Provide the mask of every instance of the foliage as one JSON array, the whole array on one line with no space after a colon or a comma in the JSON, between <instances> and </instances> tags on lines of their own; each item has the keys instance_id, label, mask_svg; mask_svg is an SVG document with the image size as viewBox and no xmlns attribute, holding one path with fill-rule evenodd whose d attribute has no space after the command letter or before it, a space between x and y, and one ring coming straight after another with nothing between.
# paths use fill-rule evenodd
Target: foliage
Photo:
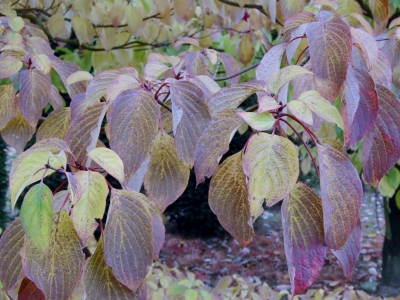
<instances>
[{"instance_id":1,"label":"foliage","mask_svg":"<svg viewBox=\"0 0 400 300\"><path fill-rule=\"evenodd\" d=\"M182 195L193 167L198 185L210 177L209 204L222 226L245 247L254 238L253 224L263 211L263 205L271 206L281 201L286 254L293 295L301 294L309 287L321 269L328 249L338 258L346 276L350 277L361 247L359 212L363 193L361 180L347 153L347 149L361 146L361 163L364 181L376 187L400 157L400 101L390 88L397 85L400 60L397 27L400 19L391 14L386 0L371 1L364 19L360 3L353 1L284 1L255 4L248 1L204 1L200 7L193 1L150 1L140 1L133 5L120 1L112 2L56 1L30 4L22 1L1 7L2 21L0 77L6 79L1 86L0 131L4 140L20 154L13 162L10 177L11 205L12 209L26 188L34 184L24 197L20 216L5 231L0 241L1 265L0 278L6 291L21 286L19 292L43 294L46 299L69 299L83 274L83 288L90 298L97 299L105 295L99 287L107 286L108 299L119 297L142 299L146 296L145 276L163 244L165 231L161 213ZM299 159L306 151L320 180L321 197L298 180L300 170ZM232 135L245 124L253 128L253 132L243 148L219 164L220 159L228 151ZM66 43L91 52L95 76L81 68L88 70L87 52L76 54L64 51L68 59L63 60L54 55L50 42ZM101 240L84 272L85 256L81 250L98 226L101 232ZM267 52L260 62L241 70L230 49L236 42L239 62L248 65L262 45ZM44 184L44 178L60 172L68 179L53 192ZM146 52L147 63L135 58L139 49L164 47L172 44L182 52L170 47L163 52ZM258 104L243 110L237 108L253 94L257 94ZM239 83L239 75L255 69L256 79ZM273 29L281 35L271 43L262 32ZM221 39L226 54L213 48L213 37ZM122 188L116 188L103 177L108 174L118 180ZM110 148L97 140L101 131L106 132ZM25 146L36 131L37 142L24 152ZM60 92L67 92L72 101L66 108ZM197 293L185 287L186 298L197 298ZM46 119L42 115L49 102L53 111ZM221 65L227 77L217 76ZM112 61L114 69L101 72ZM71 28L78 40L70 40ZM59 191L67 183L69 191ZM143 185L147 195L139 193ZM110 207L105 208L110 193ZM58 75L63 86L54 80ZM171 3L175 11L171 18ZM218 84L230 80L230 85ZM106 225L102 220L107 213Z\"/></svg>"}]
</instances>

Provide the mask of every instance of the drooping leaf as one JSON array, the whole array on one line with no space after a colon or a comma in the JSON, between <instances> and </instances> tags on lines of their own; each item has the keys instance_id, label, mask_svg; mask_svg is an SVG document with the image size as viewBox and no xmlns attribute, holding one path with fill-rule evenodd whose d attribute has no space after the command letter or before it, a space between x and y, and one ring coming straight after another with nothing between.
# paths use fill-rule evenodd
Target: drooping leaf
<instances>
[{"instance_id":1,"label":"drooping leaf","mask_svg":"<svg viewBox=\"0 0 400 300\"><path fill-rule=\"evenodd\" d=\"M116 153L110 149L103 147L99 147L92 150L88 155L90 157L108 173L115 178L122 184L124 180L124 166L122 161Z\"/></svg>"},{"instance_id":2,"label":"drooping leaf","mask_svg":"<svg viewBox=\"0 0 400 300\"><path fill-rule=\"evenodd\" d=\"M159 132L155 139L147 172L144 179L144 184L148 197L155 202L161 211L163 211L171 204L182 195L187 186L189 178L190 172L189 168L184 165L178 158L177 151L174 143L174 139L164 132Z\"/></svg>"},{"instance_id":3,"label":"drooping leaf","mask_svg":"<svg viewBox=\"0 0 400 300\"><path fill-rule=\"evenodd\" d=\"M369 0L370 7L373 14L374 20L377 23L378 27L384 27L386 24L389 18L389 1L387 0L371 0L370 2Z\"/></svg>"},{"instance_id":4,"label":"drooping leaf","mask_svg":"<svg viewBox=\"0 0 400 300\"><path fill-rule=\"evenodd\" d=\"M175 141L178 157L187 167L191 168L194 163L194 153L197 142L208 124L211 120L210 112L206 104L202 90L195 85L195 84L188 81L180 81L175 83L171 84L171 95L173 111L181 110L181 116L182 116L174 131ZM174 118L174 124L176 121Z\"/></svg>"},{"instance_id":5,"label":"drooping leaf","mask_svg":"<svg viewBox=\"0 0 400 300\"><path fill-rule=\"evenodd\" d=\"M256 78L259 80L264 80L267 85L270 79L273 74L274 73L279 70L280 67L283 54L285 51L286 47L287 46L283 43L276 45L269 50L264 56L261 61L259 66L256 69Z\"/></svg>"},{"instance_id":6,"label":"drooping leaf","mask_svg":"<svg viewBox=\"0 0 400 300\"><path fill-rule=\"evenodd\" d=\"M137 71L133 68L129 67L125 67L127 68L123 68L116 70L110 70L102 72L96 75L90 83L87 88L86 93L86 102L89 104L93 103L97 103L100 99L102 97L106 94L107 86L112 83L115 78L121 75L128 75L133 77L137 77L138 75Z\"/></svg>"},{"instance_id":7,"label":"drooping leaf","mask_svg":"<svg viewBox=\"0 0 400 300\"><path fill-rule=\"evenodd\" d=\"M67 61L64 61L53 55L50 55L49 57L52 63L53 68L56 70L60 77L71 98L71 99L76 95L83 93L86 91L86 82L82 81L69 85L67 85L67 80L70 75L78 71L81 71L81 68L75 64Z\"/></svg>"},{"instance_id":8,"label":"drooping leaf","mask_svg":"<svg viewBox=\"0 0 400 300\"><path fill-rule=\"evenodd\" d=\"M299 181L290 194L288 198L283 201L282 208L282 221L285 251L291 283L292 295L297 295L303 292L308 288L318 275L324 265L327 248L324 242L323 217L321 200L313 190Z\"/></svg>"},{"instance_id":9,"label":"drooping leaf","mask_svg":"<svg viewBox=\"0 0 400 300\"><path fill-rule=\"evenodd\" d=\"M124 169L128 179L137 171L144 160L148 157L158 128L157 124L159 107L149 92L130 89L121 93L115 100L112 111L109 117L110 127L110 148L115 151L122 160L124 164Z\"/></svg>"},{"instance_id":10,"label":"drooping leaf","mask_svg":"<svg viewBox=\"0 0 400 300\"><path fill-rule=\"evenodd\" d=\"M351 33L354 40L354 44L360 49L369 70L375 65L378 59L378 52L379 50L378 45L373 36L369 34L363 30L355 28L351 28Z\"/></svg>"},{"instance_id":11,"label":"drooping leaf","mask_svg":"<svg viewBox=\"0 0 400 300\"><path fill-rule=\"evenodd\" d=\"M146 203L150 200L144 195L134 191L118 190L111 190L111 208L109 209L106 228L104 232L104 249L106 264L112 268L114 276L124 285L133 291L137 291L145 278L152 261L153 249L151 216ZM115 255L117 250L120 255Z\"/></svg>"},{"instance_id":12,"label":"drooping leaf","mask_svg":"<svg viewBox=\"0 0 400 300\"><path fill-rule=\"evenodd\" d=\"M242 152L239 152L226 159L219 167L211 181L209 191L209 205L214 214L216 214L220 223L234 238L238 240L243 248L250 243L253 238L254 234L251 217L247 191L246 178L242 168Z\"/></svg>"},{"instance_id":13,"label":"drooping leaf","mask_svg":"<svg viewBox=\"0 0 400 300\"><path fill-rule=\"evenodd\" d=\"M306 68L295 65L291 65L283 68L275 72L271 77L269 81L269 86L268 84L269 89L272 93L277 94L282 86L284 86L284 84L301 75L308 74L312 74L312 72L307 69Z\"/></svg>"},{"instance_id":14,"label":"drooping leaf","mask_svg":"<svg viewBox=\"0 0 400 300\"><path fill-rule=\"evenodd\" d=\"M319 163L320 177L324 223L325 241L328 247L335 250L342 249L357 224L363 195L363 190L361 181L356 170L346 155L326 144L322 145L317 145Z\"/></svg>"},{"instance_id":15,"label":"drooping leaf","mask_svg":"<svg viewBox=\"0 0 400 300\"><path fill-rule=\"evenodd\" d=\"M313 117L311 109L306 104L302 102L297 100L293 100L288 103L287 106L290 112L301 121L311 126L313 126Z\"/></svg>"},{"instance_id":16,"label":"drooping leaf","mask_svg":"<svg viewBox=\"0 0 400 300\"><path fill-rule=\"evenodd\" d=\"M186 69L188 73L189 74L193 76L206 75L207 75L208 70L207 69L207 65L205 56L200 52L188 52L186 55Z\"/></svg>"},{"instance_id":17,"label":"drooping leaf","mask_svg":"<svg viewBox=\"0 0 400 300\"><path fill-rule=\"evenodd\" d=\"M35 130L29 123L22 115L21 113L18 113L15 118L8 122L7 126L4 127L1 131L1 135L5 142L12 147L16 149L18 153L22 153L27 143L31 138Z\"/></svg>"},{"instance_id":18,"label":"drooping leaf","mask_svg":"<svg viewBox=\"0 0 400 300\"><path fill-rule=\"evenodd\" d=\"M43 252L48 254L52 226L53 202L52 192L44 183L40 183L33 186L26 194L23 201L20 214L21 222L25 232L35 246Z\"/></svg>"},{"instance_id":19,"label":"drooping leaf","mask_svg":"<svg viewBox=\"0 0 400 300\"><path fill-rule=\"evenodd\" d=\"M243 33L241 37L239 44L238 53L239 59L243 64L244 65L248 65L246 64L250 63L253 58L255 51L253 40L253 37L251 33Z\"/></svg>"},{"instance_id":20,"label":"drooping leaf","mask_svg":"<svg viewBox=\"0 0 400 300\"><path fill-rule=\"evenodd\" d=\"M366 136L363 143L363 174L366 181L375 187L384 175L396 164L400 157L400 134L399 130L400 126L400 104L399 100L395 94L385 87L377 83L375 88L376 88L379 104L379 113L375 124L373 128Z\"/></svg>"},{"instance_id":21,"label":"drooping leaf","mask_svg":"<svg viewBox=\"0 0 400 300\"><path fill-rule=\"evenodd\" d=\"M253 80L248 82L236 84L222 89L218 92L212 97L208 100L208 105L210 112L213 117L223 110L236 108L249 97L256 92L265 91L266 87L264 82L260 80Z\"/></svg>"},{"instance_id":22,"label":"drooping leaf","mask_svg":"<svg viewBox=\"0 0 400 300\"><path fill-rule=\"evenodd\" d=\"M344 129L344 125L343 120L338 110L328 101L321 96L318 92L314 90L309 91L305 92L299 96L298 100L306 104L316 115L320 117L326 121L337 124L341 129Z\"/></svg>"},{"instance_id":23,"label":"drooping leaf","mask_svg":"<svg viewBox=\"0 0 400 300\"><path fill-rule=\"evenodd\" d=\"M0 78L9 78L13 76L22 68L23 64L21 61L11 56L7 56L2 60L0 60Z\"/></svg>"},{"instance_id":24,"label":"drooping leaf","mask_svg":"<svg viewBox=\"0 0 400 300\"><path fill-rule=\"evenodd\" d=\"M196 181L198 185L204 181L205 177L211 177L217 169L219 160L229 149L229 145L232 135L243 122L238 115L236 110L229 109L222 111L218 114L214 116L204 131L197 143L194 158L194 167L196 174Z\"/></svg>"},{"instance_id":25,"label":"drooping leaf","mask_svg":"<svg viewBox=\"0 0 400 300\"><path fill-rule=\"evenodd\" d=\"M102 218L106 207L106 200L108 193L108 187L104 178L100 173L91 171L79 171L74 174L74 176L79 183L82 190L80 196L76 201L71 215L72 221L79 237L80 237L84 245L87 239L92 235L97 226L96 218Z\"/></svg>"},{"instance_id":26,"label":"drooping leaf","mask_svg":"<svg viewBox=\"0 0 400 300\"><path fill-rule=\"evenodd\" d=\"M10 175L10 183L11 205L12 209L14 209L15 204L25 187L41 179L45 171L46 177L55 172L51 169L45 170L45 166L49 163L54 168L59 168L63 166L63 164L51 151L44 149L32 149L21 154L13 160Z\"/></svg>"},{"instance_id":27,"label":"drooping leaf","mask_svg":"<svg viewBox=\"0 0 400 300\"><path fill-rule=\"evenodd\" d=\"M68 76L67 80L66 81L66 85L70 85L81 81L89 81L93 79L93 75L90 73L86 71L77 71Z\"/></svg>"},{"instance_id":28,"label":"drooping leaf","mask_svg":"<svg viewBox=\"0 0 400 300\"><path fill-rule=\"evenodd\" d=\"M40 126L36 134L36 140L41 140L49 138L57 138L62 140L66 138L67 132L70 125L70 107L64 107L52 112Z\"/></svg>"},{"instance_id":29,"label":"drooping leaf","mask_svg":"<svg viewBox=\"0 0 400 300\"><path fill-rule=\"evenodd\" d=\"M345 145L352 147L368 133L372 128L377 118L379 108L377 94L375 90L375 85L373 80L369 73L363 69L349 66L347 77L345 83L345 92L342 107L342 113L346 128L344 135L345 139Z\"/></svg>"},{"instance_id":30,"label":"drooping leaf","mask_svg":"<svg viewBox=\"0 0 400 300\"><path fill-rule=\"evenodd\" d=\"M262 205L265 201L267 206L271 206L288 196L295 185L299 174L298 152L296 146L287 139L276 135L272 135L265 133L258 133L252 137L248 143L245 154L243 156L243 168L244 172L249 179L248 185L250 208L251 216L256 218L263 212Z\"/></svg>"},{"instance_id":31,"label":"drooping leaf","mask_svg":"<svg viewBox=\"0 0 400 300\"><path fill-rule=\"evenodd\" d=\"M286 19L287 19L298 13L302 11L305 4L305 1L303 0L281 0L279 4L280 4L281 9L285 18Z\"/></svg>"},{"instance_id":32,"label":"drooping leaf","mask_svg":"<svg viewBox=\"0 0 400 300\"><path fill-rule=\"evenodd\" d=\"M102 115L105 104L104 102L95 104L82 108L74 118L71 118L71 122L66 136L66 140L69 144L72 152L75 156L79 162L87 153L86 148L93 142L92 138L91 133L98 126L99 120ZM97 136L95 140L97 142Z\"/></svg>"},{"instance_id":33,"label":"drooping leaf","mask_svg":"<svg viewBox=\"0 0 400 300\"><path fill-rule=\"evenodd\" d=\"M24 252L22 263L25 274L43 293L46 299L53 299L68 300L81 277L84 263L84 256L82 250L82 245L70 219L67 212L63 210L60 214L56 211L53 215L53 224L50 241L49 254L45 254L37 249L31 241L27 238L25 239Z\"/></svg>"},{"instance_id":34,"label":"drooping leaf","mask_svg":"<svg viewBox=\"0 0 400 300\"><path fill-rule=\"evenodd\" d=\"M309 25L306 31L309 44L310 59L313 73L315 74L315 81L318 89L322 95L332 103L336 99L345 80L348 63L350 59L352 43L351 34L349 27L345 22L338 17L332 17L325 21L319 22L314 22Z\"/></svg>"},{"instance_id":35,"label":"drooping leaf","mask_svg":"<svg viewBox=\"0 0 400 300\"><path fill-rule=\"evenodd\" d=\"M260 131L264 131L272 128L276 121L272 114L268 112L256 113L258 112L242 112L240 111L236 113L251 127L256 130Z\"/></svg>"},{"instance_id":36,"label":"drooping leaf","mask_svg":"<svg viewBox=\"0 0 400 300\"><path fill-rule=\"evenodd\" d=\"M129 289L116 279L112 271L111 267L107 266L105 262L103 239L101 237L97 244L95 252L91 258L86 269L84 277L86 298L87 300L104 299L138 299L133 291Z\"/></svg>"},{"instance_id":37,"label":"drooping leaf","mask_svg":"<svg viewBox=\"0 0 400 300\"><path fill-rule=\"evenodd\" d=\"M18 111L18 109L15 97L16 92L13 86L11 85L2 85L0 88L0 130L2 130L8 123L11 120L17 115Z\"/></svg>"},{"instance_id":38,"label":"drooping leaf","mask_svg":"<svg viewBox=\"0 0 400 300\"><path fill-rule=\"evenodd\" d=\"M21 72L20 76L20 80L21 84L19 94L20 94L18 104L22 114L28 121L32 127L36 127L37 122L41 116L43 109L49 101L50 90L51 88L51 84L49 76L40 71L36 69L30 70L25 70Z\"/></svg>"},{"instance_id":39,"label":"drooping leaf","mask_svg":"<svg viewBox=\"0 0 400 300\"><path fill-rule=\"evenodd\" d=\"M390 62L387 57L385 53L379 49L377 62L375 64L369 72L375 83L378 83L390 89L392 84L392 68Z\"/></svg>"},{"instance_id":40,"label":"drooping leaf","mask_svg":"<svg viewBox=\"0 0 400 300\"><path fill-rule=\"evenodd\" d=\"M296 28L304 24L305 24L318 21L318 20L314 14L310 12L304 11L302 11L292 16L286 20L282 33L283 34L288 31Z\"/></svg>"},{"instance_id":41,"label":"drooping leaf","mask_svg":"<svg viewBox=\"0 0 400 300\"><path fill-rule=\"evenodd\" d=\"M35 285L32 281L25 277L22 281L18 291L18 299L21 300L45 300L45 297L41 290Z\"/></svg>"},{"instance_id":42,"label":"drooping leaf","mask_svg":"<svg viewBox=\"0 0 400 300\"><path fill-rule=\"evenodd\" d=\"M218 53L218 57L222 63L225 69L226 74L229 76L235 74L240 71L240 66L236 59L230 55L226 53ZM231 85L236 84L239 82L240 76L237 76L230 79L230 81Z\"/></svg>"},{"instance_id":43,"label":"drooping leaf","mask_svg":"<svg viewBox=\"0 0 400 300\"><path fill-rule=\"evenodd\" d=\"M77 37L81 45L88 43L88 44L92 44L92 41L96 33L94 28L92 24L86 19L83 18L78 15L76 15L72 18L71 22L72 26Z\"/></svg>"},{"instance_id":44,"label":"drooping leaf","mask_svg":"<svg viewBox=\"0 0 400 300\"><path fill-rule=\"evenodd\" d=\"M19 218L18 218L9 225L2 234L0 241L0 280L2 284L5 291L10 290L16 288L24 276L22 268L22 259L20 255L20 252L23 247L25 233L22 226L21 222Z\"/></svg>"},{"instance_id":45,"label":"drooping leaf","mask_svg":"<svg viewBox=\"0 0 400 300\"><path fill-rule=\"evenodd\" d=\"M57 37L62 34L65 28L65 23L63 14L59 13L55 13L48 19L47 23L47 27L50 33L53 38Z\"/></svg>"},{"instance_id":46,"label":"drooping leaf","mask_svg":"<svg viewBox=\"0 0 400 300\"><path fill-rule=\"evenodd\" d=\"M350 280L352 279L352 273L355 266L361 250L362 246L363 235L362 228L360 220L359 220L356 226L346 242L344 247L340 250L332 250L332 253L336 256L340 263L342 267L344 275Z\"/></svg>"}]
</instances>

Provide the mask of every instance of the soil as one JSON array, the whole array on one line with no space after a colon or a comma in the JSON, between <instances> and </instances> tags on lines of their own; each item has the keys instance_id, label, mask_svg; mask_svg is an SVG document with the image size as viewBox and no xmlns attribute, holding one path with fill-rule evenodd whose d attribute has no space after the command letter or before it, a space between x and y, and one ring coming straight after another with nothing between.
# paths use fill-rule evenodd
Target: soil
<instances>
[{"instance_id":1,"label":"soil","mask_svg":"<svg viewBox=\"0 0 400 300\"><path fill-rule=\"evenodd\" d=\"M160 254L160 261L171 267L176 267L182 270L186 269L195 273L196 278L213 287L222 276L237 274L243 277L256 276L277 290L290 290L290 284L284 250L280 210L280 206L274 206L264 212L254 225L256 235L253 241L242 250L237 241L231 238L185 239L175 235L167 234L165 243ZM384 237L384 217L381 198L377 197L375 193L365 192L361 213L361 220L363 228L363 247L353 274L352 280L348 280L343 274L337 259L329 252L326 259L325 264L319 276L312 284L311 288L334 288L340 286L350 285L376 295L381 275L382 258L381 254Z\"/></svg>"}]
</instances>

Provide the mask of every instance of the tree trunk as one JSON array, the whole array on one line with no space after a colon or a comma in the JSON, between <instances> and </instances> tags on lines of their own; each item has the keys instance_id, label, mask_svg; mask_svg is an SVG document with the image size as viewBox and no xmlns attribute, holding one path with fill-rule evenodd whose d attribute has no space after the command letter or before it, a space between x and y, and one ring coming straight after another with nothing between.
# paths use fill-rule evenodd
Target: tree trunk
<instances>
[{"instance_id":1,"label":"tree trunk","mask_svg":"<svg viewBox=\"0 0 400 300\"><path fill-rule=\"evenodd\" d=\"M383 285L392 287L397 289L400 285L400 210L397 206L395 201L395 197L385 200L385 208L386 230L385 238L382 255L383 257L382 282Z\"/></svg>"}]
</instances>

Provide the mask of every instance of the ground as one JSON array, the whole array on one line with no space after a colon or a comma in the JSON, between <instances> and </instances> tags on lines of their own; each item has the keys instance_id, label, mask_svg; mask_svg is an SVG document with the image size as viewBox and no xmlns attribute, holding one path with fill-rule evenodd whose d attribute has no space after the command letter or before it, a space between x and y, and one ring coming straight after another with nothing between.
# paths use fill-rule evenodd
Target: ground
<instances>
[{"instance_id":1,"label":"ground","mask_svg":"<svg viewBox=\"0 0 400 300\"><path fill-rule=\"evenodd\" d=\"M167 233L165 244L161 251L160 258L161 262L166 264L170 267L176 267L182 270L188 269L209 286L215 286L216 282L223 276L237 274L243 277L256 276L277 290L290 289L290 284L285 257L280 212L280 207L276 206L266 210L255 224L255 239L246 247L242 250L238 243L232 238L221 239L215 238L205 240L195 239L184 239ZM313 288L322 288L326 287L332 289L339 286L351 285L358 289L362 289L374 295L380 279L382 261L381 254L384 235L384 218L381 198L377 198L374 193L368 192L364 196L364 201L361 212L361 219L364 233L363 246L360 256L353 274L353 278L350 282L343 274L339 264L334 256L329 252L324 266L319 276L312 285Z\"/></svg>"}]
</instances>

